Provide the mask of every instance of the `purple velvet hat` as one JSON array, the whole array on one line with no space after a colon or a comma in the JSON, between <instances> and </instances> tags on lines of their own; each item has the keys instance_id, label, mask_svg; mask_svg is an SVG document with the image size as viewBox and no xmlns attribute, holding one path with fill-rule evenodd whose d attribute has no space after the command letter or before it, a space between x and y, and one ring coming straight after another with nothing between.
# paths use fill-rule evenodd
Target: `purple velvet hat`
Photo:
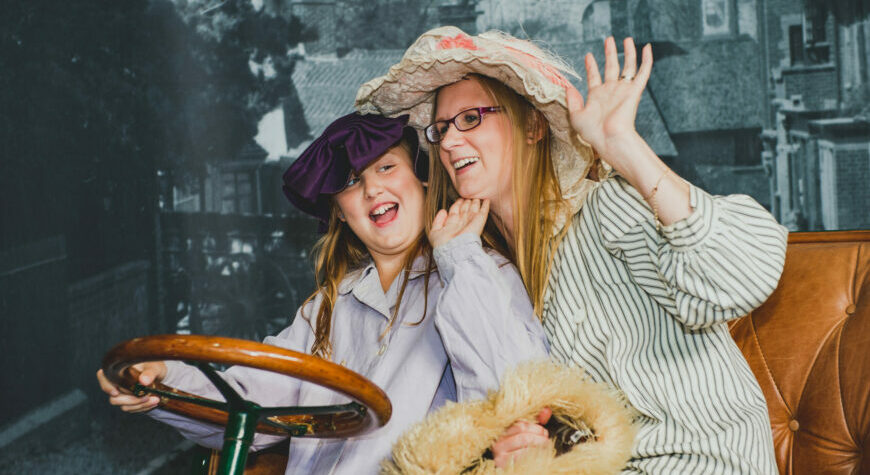
<instances>
[{"instance_id":1,"label":"purple velvet hat","mask_svg":"<svg viewBox=\"0 0 870 475\"><path fill-rule=\"evenodd\" d=\"M317 218L326 225L329 217L331 195L340 192L345 186L352 172L359 172L406 136L412 148L411 156L416 176L423 182L428 178L428 161L424 154L420 154L417 132L407 124L408 115L391 118L371 114L367 115L351 113L336 120L327 127L321 136L314 140L311 144L286 171L283 176L283 192L290 202L302 211Z\"/></svg>"}]
</instances>

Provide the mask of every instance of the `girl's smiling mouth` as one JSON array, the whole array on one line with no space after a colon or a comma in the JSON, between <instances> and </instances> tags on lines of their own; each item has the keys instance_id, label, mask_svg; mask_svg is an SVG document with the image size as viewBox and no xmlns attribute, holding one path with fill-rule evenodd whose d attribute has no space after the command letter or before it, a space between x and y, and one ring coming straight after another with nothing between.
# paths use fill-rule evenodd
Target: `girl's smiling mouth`
<instances>
[{"instance_id":1,"label":"girl's smiling mouth","mask_svg":"<svg viewBox=\"0 0 870 475\"><path fill-rule=\"evenodd\" d=\"M397 215L399 206L396 202L390 202L386 203L380 203L371 209L369 217L377 227L383 227L394 221Z\"/></svg>"}]
</instances>

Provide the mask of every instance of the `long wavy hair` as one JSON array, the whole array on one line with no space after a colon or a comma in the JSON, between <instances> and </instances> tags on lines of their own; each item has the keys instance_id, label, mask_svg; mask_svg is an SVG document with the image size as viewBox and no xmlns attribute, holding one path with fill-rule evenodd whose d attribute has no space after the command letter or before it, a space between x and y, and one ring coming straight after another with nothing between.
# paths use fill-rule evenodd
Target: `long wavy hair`
<instances>
[{"instance_id":1,"label":"long wavy hair","mask_svg":"<svg viewBox=\"0 0 870 475\"><path fill-rule=\"evenodd\" d=\"M550 146L552 138L546 118L524 98L499 81L485 76L470 74L465 80L475 80L479 82L495 105L500 106L509 120L511 141L510 150L513 160L512 184L514 219L514 245L511 249L490 215L482 237L485 243L510 259L517 267L533 304L536 315L542 319L544 296L556 251L569 226L565 225L557 235L552 234L557 218L567 207L556 175ZM458 198L458 194L439 158L439 147L431 146L430 151L429 186L427 197L427 223L431 223L438 210L447 208ZM541 138L528 143L527 139L530 135ZM433 108L433 122L437 111Z\"/></svg>"},{"instance_id":2,"label":"long wavy hair","mask_svg":"<svg viewBox=\"0 0 870 475\"><path fill-rule=\"evenodd\" d=\"M302 306L302 315L312 327L315 337L310 353L328 360L332 359L333 350L330 338L335 307L341 282L351 273L362 268L371 257L367 248L346 223L339 219L339 206L333 201L330 213L327 231L315 244L312 251L316 285L315 290L305 301ZM402 281L393 313L385 330L381 335L381 339L390 331L398 315L400 307L410 276L413 263L418 256L424 256L426 261L424 275L424 309L419 321L410 325L418 325L425 319L428 305L428 292L430 276L434 268L431 245L422 230L416 242L407 255L401 275ZM314 316L305 315L305 308L319 296L322 298ZM410 145L403 141L400 143L410 157Z\"/></svg>"}]
</instances>

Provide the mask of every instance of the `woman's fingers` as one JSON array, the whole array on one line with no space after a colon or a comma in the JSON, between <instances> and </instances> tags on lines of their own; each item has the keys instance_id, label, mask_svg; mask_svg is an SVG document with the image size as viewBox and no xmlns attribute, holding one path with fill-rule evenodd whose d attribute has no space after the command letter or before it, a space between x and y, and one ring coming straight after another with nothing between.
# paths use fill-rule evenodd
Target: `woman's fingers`
<instances>
[{"instance_id":1,"label":"woman's fingers","mask_svg":"<svg viewBox=\"0 0 870 475\"><path fill-rule=\"evenodd\" d=\"M497 452L501 454L533 447L542 446L549 443L549 439L547 436L529 432L525 432L501 438L492 448L494 456Z\"/></svg>"},{"instance_id":2,"label":"woman's fingers","mask_svg":"<svg viewBox=\"0 0 870 475\"><path fill-rule=\"evenodd\" d=\"M619 71L619 64L616 45L613 36L606 38L604 47L605 51L605 70L604 81L607 82L613 81L618 79Z\"/></svg>"},{"instance_id":3,"label":"woman's fingers","mask_svg":"<svg viewBox=\"0 0 870 475\"><path fill-rule=\"evenodd\" d=\"M589 90L600 85L602 81L598 67L597 63L592 53L587 53L584 60L587 76L587 82Z\"/></svg>"},{"instance_id":4,"label":"woman's fingers","mask_svg":"<svg viewBox=\"0 0 870 475\"><path fill-rule=\"evenodd\" d=\"M624 53L624 63L621 78L625 78L625 80L631 80L637 75L636 52L635 43L631 37L625 38L623 43Z\"/></svg>"},{"instance_id":5,"label":"woman's fingers","mask_svg":"<svg viewBox=\"0 0 870 475\"><path fill-rule=\"evenodd\" d=\"M651 73L653 62L652 46L649 43L642 48L642 61L634 80L635 85L641 89L645 88Z\"/></svg>"},{"instance_id":6,"label":"woman's fingers","mask_svg":"<svg viewBox=\"0 0 870 475\"><path fill-rule=\"evenodd\" d=\"M572 86L569 86L566 90L567 105L570 117L573 117L582 112L584 105L584 100L582 96L578 90Z\"/></svg>"},{"instance_id":7,"label":"woman's fingers","mask_svg":"<svg viewBox=\"0 0 870 475\"><path fill-rule=\"evenodd\" d=\"M542 408L537 417L538 423L542 426L546 424L549 420L552 415L552 410L548 407Z\"/></svg>"},{"instance_id":8,"label":"woman's fingers","mask_svg":"<svg viewBox=\"0 0 870 475\"><path fill-rule=\"evenodd\" d=\"M517 421L507 429L503 437L526 433L542 436L549 436L547 431L542 425L527 421Z\"/></svg>"},{"instance_id":9,"label":"woman's fingers","mask_svg":"<svg viewBox=\"0 0 870 475\"><path fill-rule=\"evenodd\" d=\"M492 445L492 449L494 461L497 467L505 467L516 457L520 455L530 447L542 446L549 443L548 433L542 426L530 422L522 421L518 421L512 425L498 441Z\"/></svg>"}]
</instances>

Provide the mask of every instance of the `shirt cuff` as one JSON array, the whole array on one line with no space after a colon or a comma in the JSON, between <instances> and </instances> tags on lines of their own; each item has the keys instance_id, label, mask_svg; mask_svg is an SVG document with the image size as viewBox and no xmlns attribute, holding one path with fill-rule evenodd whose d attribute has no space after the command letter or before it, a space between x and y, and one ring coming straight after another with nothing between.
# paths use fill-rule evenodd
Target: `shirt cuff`
<instances>
[{"instance_id":1,"label":"shirt cuff","mask_svg":"<svg viewBox=\"0 0 870 475\"><path fill-rule=\"evenodd\" d=\"M451 281L454 275L457 263L471 259L474 255L479 253L482 249L482 243L479 235L471 233L463 233L453 238L446 243L433 249L433 257L436 263L441 280L444 285Z\"/></svg>"},{"instance_id":2,"label":"shirt cuff","mask_svg":"<svg viewBox=\"0 0 870 475\"><path fill-rule=\"evenodd\" d=\"M192 367L191 367L180 361L172 360L167 360L163 362L166 366L166 375L160 382L170 387L177 388L180 382L181 382L185 379L185 375L190 375L189 370L200 371Z\"/></svg>"},{"instance_id":3,"label":"shirt cuff","mask_svg":"<svg viewBox=\"0 0 870 475\"><path fill-rule=\"evenodd\" d=\"M676 249L687 248L694 246L703 241L711 232L715 216L715 207L713 197L699 188L690 184L690 205L693 211L689 216L681 220L661 228L662 234L672 247Z\"/></svg>"}]
</instances>

